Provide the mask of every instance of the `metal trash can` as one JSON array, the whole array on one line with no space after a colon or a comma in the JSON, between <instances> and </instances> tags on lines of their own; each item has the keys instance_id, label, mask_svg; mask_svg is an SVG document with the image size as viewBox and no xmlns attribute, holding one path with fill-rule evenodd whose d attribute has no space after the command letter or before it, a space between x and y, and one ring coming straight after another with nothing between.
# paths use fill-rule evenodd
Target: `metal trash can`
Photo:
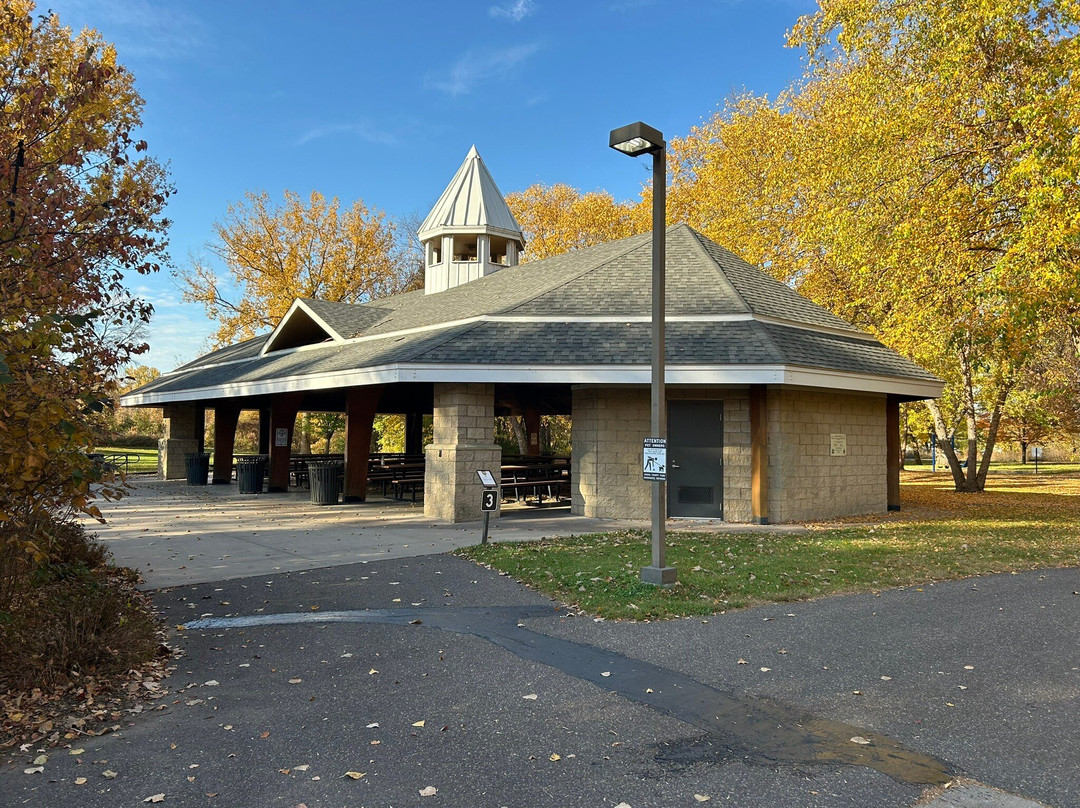
<instances>
[{"instance_id":1,"label":"metal trash can","mask_svg":"<svg viewBox=\"0 0 1080 808\"><path fill-rule=\"evenodd\" d=\"M265 461L258 457L244 457L238 458L236 463L238 488L239 493L254 494L261 493L265 466Z\"/></svg>"},{"instance_id":2,"label":"metal trash can","mask_svg":"<svg viewBox=\"0 0 1080 808\"><path fill-rule=\"evenodd\" d=\"M337 505L342 488L343 464L339 461L307 461L307 466L310 483L310 503L320 505Z\"/></svg>"},{"instance_id":3,"label":"metal trash can","mask_svg":"<svg viewBox=\"0 0 1080 808\"><path fill-rule=\"evenodd\" d=\"M209 454L198 453L185 455L185 461L187 481L187 485L207 485L209 473L209 462L210 458Z\"/></svg>"}]
</instances>

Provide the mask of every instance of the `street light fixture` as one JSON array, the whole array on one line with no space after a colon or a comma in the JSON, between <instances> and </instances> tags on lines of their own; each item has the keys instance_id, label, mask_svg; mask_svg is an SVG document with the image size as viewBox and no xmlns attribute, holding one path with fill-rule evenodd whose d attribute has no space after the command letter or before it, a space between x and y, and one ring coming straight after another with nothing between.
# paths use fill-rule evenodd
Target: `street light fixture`
<instances>
[{"instance_id":1,"label":"street light fixture","mask_svg":"<svg viewBox=\"0 0 1080 808\"><path fill-rule=\"evenodd\" d=\"M665 565L666 537L666 451L667 421L665 387L665 291L666 145L661 132L639 121L610 131L609 147L629 156L653 154L652 269L652 356L651 379L651 438L647 439L646 446L662 449L660 475L645 475L652 480L652 564L641 569L641 579L645 582L658 585L673 585L677 580L676 568Z\"/></svg>"}]
</instances>

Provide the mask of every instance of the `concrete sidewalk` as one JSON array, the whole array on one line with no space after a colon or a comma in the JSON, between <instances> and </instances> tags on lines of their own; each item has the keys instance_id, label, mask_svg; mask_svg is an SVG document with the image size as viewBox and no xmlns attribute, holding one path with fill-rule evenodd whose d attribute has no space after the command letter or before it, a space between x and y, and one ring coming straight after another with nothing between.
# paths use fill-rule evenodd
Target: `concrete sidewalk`
<instances>
[{"instance_id":1,"label":"concrete sidewalk","mask_svg":"<svg viewBox=\"0 0 1080 808\"><path fill-rule=\"evenodd\" d=\"M108 546L118 564L139 569L149 589L369 561L442 553L481 542L481 522L448 524L425 518L422 504L372 495L365 504L326 506L311 505L307 490L279 494L239 495L235 486L188 486L182 481L163 481L136 479L130 497L100 506L108 524L86 523ZM603 520L570 515L568 506L510 506L490 522L491 541L528 541L556 535L571 535L631 528L648 528L647 522ZM796 526L732 526L721 523L674 523L674 529L799 531Z\"/></svg>"}]
</instances>

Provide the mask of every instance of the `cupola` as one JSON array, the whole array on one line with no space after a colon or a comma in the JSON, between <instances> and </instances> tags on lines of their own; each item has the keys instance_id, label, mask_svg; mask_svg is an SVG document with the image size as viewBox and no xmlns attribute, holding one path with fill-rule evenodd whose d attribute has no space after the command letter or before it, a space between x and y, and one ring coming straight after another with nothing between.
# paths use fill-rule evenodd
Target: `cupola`
<instances>
[{"instance_id":1,"label":"cupola","mask_svg":"<svg viewBox=\"0 0 1080 808\"><path fill-rule=\"evenodd\" d=\"M418 235L424 248L425 262L425 294L437 293L491 274L502 268L517 265L524 243L522 231L474 145L460 167L421 226Z\"/></svg>"}]
</instances>

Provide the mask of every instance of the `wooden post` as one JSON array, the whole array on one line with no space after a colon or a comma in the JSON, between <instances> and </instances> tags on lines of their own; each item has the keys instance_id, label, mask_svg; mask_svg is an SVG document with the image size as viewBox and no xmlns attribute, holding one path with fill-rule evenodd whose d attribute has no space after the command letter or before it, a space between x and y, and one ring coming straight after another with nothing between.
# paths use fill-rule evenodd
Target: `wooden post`
<instances>
[{"instance_id":1,"label":"wooden post","mask_svg":"<svg viewBox=\"0 0 1080 808\"><path fill-rule=\"evenodd\" d=\"M887 465L887 510L892 511L900 511L900 484L901 452L899 406L899 398L893 395L888 395L886 399L886 443Z\"/></svg>"},{"instance_id":2,"label":"wooden post","mask_svg":"<svg viewBox=\"0 0 1080 808\"><path fill-rule=\"evenodd\" d=\"M418 411L405 414L405 453L411 455L419 455L423 453L423 413Z\"/></svg>"},{"instance_id":3,"label":"wooden post","mask_svg":"<svg viewBox=\"0 0 1080 808\"><path fill-rule=\"evenodd\" d=\"M343 496L343 502L362 502L366 500L368 469L373 421L382 392L382 385L377 386L348 388L346 395L346 425L345 476Z\"/></svg>"},{"instance_id":4,"label":"wooden post","mask_svg":"<svg viewBox=\"0 0 1080 808\"><path fill-rule=\"evenodd\" d=\"M267 492L284 492L288 490L290 465L291 445L296 417L303 397L303 393L286 393L273 396L270 408L269 427L270 458L269 475Z\"/></svg>"},{"instance_id":5,"label":"wooden post","mask_svg":"<svg viewBox=\"0 0 1080 808\"><path fill-rule=\"evenodd\" d=\"M216 485L221 484L227 484L231 482L233 467L233 455L235 448L235 435L241 410L238 405L230 404L217 404L214 409L215 413L214 462L212 483Z\"/></svg>"},{"instance_id":6,"label":"wooden post","mask_svg":"<svg viewBox=\"0 0 1080 808\"><path fill-rule=\"evenodd\" d=\"M522 411L522 415L526 434L527 444L527 450L526 454L529 456L539 456L541 452L539 436L541 419L539 411L534 407L525 406Z\"/></svg>"},{"instance_id":7,"label":"wooden post","mask_svg":"<svg viewBox=\"0 0 1080 808\"><path fill-rule=\"evenodd\" d=\"M769 489L768 460L768 429L767 388L763 385L751 385L749 406L751 441L751 485L752 523L765 525L769 523L768 509Z\"/></svg>"},{"instance_id":8,"label":"wooden post","mask_svg":"<svg viewBox=\"0 0 1080 808\"><path fill-rule=\"evenodd\" d=\"M267 455L270 453L270 407L261 407L259 411L258 446L257 450L258 454Z\"/></svg>"}]
</instances>

